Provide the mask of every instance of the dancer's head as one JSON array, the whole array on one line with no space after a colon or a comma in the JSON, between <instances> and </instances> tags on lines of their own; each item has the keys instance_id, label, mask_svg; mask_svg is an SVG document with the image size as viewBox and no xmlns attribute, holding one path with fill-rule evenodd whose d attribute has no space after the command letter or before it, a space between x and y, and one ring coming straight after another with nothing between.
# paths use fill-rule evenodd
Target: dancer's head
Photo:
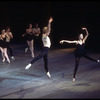
<instances>
[{"instance_id":1,"label":"dancer's head","mask_svg":"<svg viewBox=\"0 0 100 100\"><path fill-rule=\"evenodd\" d=\"M47 27L43 27L43 33L46 33L47 31Z\"/></svg>"},{"instance_id":2,"label":"dancer's head","mask_svg":"<svg viewBox=\"0 0 100 100\"><path fill-rule=\"evenodd\" d=\"M6 32L10 32L10 26L7 26L5 29Z\"/></svg>"},{"instance_id":3,"label":"dancer's head","mask_svg":"<svg viewBox=\"0 0 100 100\"><path fill-rule=\"evenodd\" d=\"M81 34L83 33L79 34L78 39L83 40L83 34Z\"/></svg>"},{"instance_id":4,"label":"dancer's head","mask_svg":"<svg viewBox=\"0 0 100 100\"><path fill-rule=\"evenodd\" d=\"M28 27L31 28L32 28L32 24L29 24Z\"/></svg>"},{"instance_id":5,"label":"dancer's head","mask_svg":"<svg viewBox=\"0 0 100 100\"><path fill-rule=\"evenodd\" d=\"M86 32L84 28L81 28L80 32L79 30L78 38L79 40L83 40L83 39L86 34Z\"/></svg>"},{"instance_id":6,"label":"dancer's head","mask_svg":"<svg viewBox=\"0 0 100 100\"><path fill-rule=\"evenodd\" d=\"M38 23L36 23L35 27L38 28Z\"/></svg>"},{"instance_id":7,"label":"dancer's head","mask_svg":"<svg viewBox=\"0 0 100 100\"><path fill-rule=\"evenodd\" d=\"M5 29L2 29L1 32L1 34L4 34L5 33Z\"/></svg>"}]
</instances>

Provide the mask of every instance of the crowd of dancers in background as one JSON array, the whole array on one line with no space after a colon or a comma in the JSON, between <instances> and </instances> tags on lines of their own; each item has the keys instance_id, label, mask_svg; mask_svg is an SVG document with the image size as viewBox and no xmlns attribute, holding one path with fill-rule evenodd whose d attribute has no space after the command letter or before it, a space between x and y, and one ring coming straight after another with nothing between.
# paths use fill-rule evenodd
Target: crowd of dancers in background
<instances>
[{"instance_id":1,"label":"crowd of dancers in background","mask_svg":"<svg viewBox=\"0 0 100 100\"><path fill-rule=\"evenodd\" d=\"M31 56L34 57L34 44L35 44L39 45L41 49L41 46L38 44L42 44L40 42L40 36L41 32L39 27L38 26L38 22L35 26L35 28L32 27L32 24L30 24L26 27L26 31L23 35L22 33L22 37L24 37L24 39L25 39L27 43L27 47L25 48L25 52L27 52L28 48L31 52ZM36 43L34 43L34 42L35 42Z\"/></svg>"},{"instance_id":2,"label":"crowd of dancers in background","mask_svg":"<svg viewBox=\"0 0 100 100\"><path fill-rule=\"evenodd\" d=\"M28 70L32 65L34 63L38 60L42 58L43 56L44 62L44 66L46 73L49 78L51 77L50 73L48 69L48 53L51 46L51 41L49 37L51 30L51 23L53 20L53 19L51 16L48 22L47 26L43 27L42 33L41 35L41 31L39 27L38 28L38 24L36 24L35 28L32 27L32 23L31 25L30 23L26 29L26 31L23 35L22 33L22 37L26 40L27 44L27 48L26 46L25 51L26 53L28 49L29 50L31 51L31 55L33 59L28 63L29 64L25 66L25 69ZM87 55L87 53L85 47L85 43L87 39L87 38L89 35L87 28L83 27L82 30L85 31L86 34L80 33L78 37L78 40L72 40L74 41L66 40L61 40L60 43L61 44L65 43L63 42L69 43L73 43L77 45L77 47L75 51L75 67L73 75L73 80L74 82L76 78L76 74L79 66L79 62L81 57L84 57L95 62L100 62L100 60L96 60ZM13 37L12 32L10 32L10 27L6 27L5 29L2 29L0 36L0 48L3 60L2 60L4 63L7 58L7 62L10 63L10 60L8 56L7 49L9 49L11 57L11 59L15 59L11 48L10 45L10 40L14 38ZM34 42L40 47L41 53L37 56L35 58L34 51Z\"/></svg>"}]
</instances>

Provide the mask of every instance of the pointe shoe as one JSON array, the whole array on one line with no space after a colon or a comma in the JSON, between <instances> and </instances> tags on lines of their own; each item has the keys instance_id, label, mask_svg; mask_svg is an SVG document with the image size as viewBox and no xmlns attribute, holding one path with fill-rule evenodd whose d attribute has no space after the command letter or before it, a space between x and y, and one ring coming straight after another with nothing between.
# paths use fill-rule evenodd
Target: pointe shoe
<instances>
[{"instance_id":1,"label":"pointe shoe","mask_svg":"<svg viewBox=\"0 0 100 100\"><path fill-rule=\"evenodd\" d=\"M51 76L49 72L47 72L47 75L50 79Z\"/></svg>"},{"instance_id":2,"label":"pointe shoe","mask_svg":"<svg viewBox=\"0 0 100 100\"><path fill-rule=\"evenodd\" d=\"M100 60L97 60L97 62L100 62Z\"/></svg>"},{"instance_id":3,"label":"pointe shoe","mask_svg":"<svg viewBox=\"0 0 100 100\"><path fill-rule=\"evenodd\" d=\"M9 61L6 62L10 63L10 59Z\"/></svg>"},{"instance_id":4,"label":"pointe shoe","mask_svg":"<svg viewBox=\"0 0 100 100\"><path fill-rule=\"evenodd\" d=\"M75 80L75 78L73 78L73 83Z\"/></svg>"},{"instance_id":5,"label":"pointe shoe","mask_svg":"<svg viewBox=\"0 0 100 100\"><path fill-rule=\"evenodd\" d=\"M11 59L14 60L15 60L14 56L12 56Z\"/></svg>"},{"instance_id":6,"label":"pointe shoe","mask_svg":"<svg viewBox=\"0 0 100 100\"><path fill-rule=\"evenodd\" d=\"M30 68L32 64L28 64L25 68L25 69L29 69Z\"/></svg>"},{"instance_id":7,"label":"pointe shoe","mask_svg":"<svg viewBox=\"0 0 100 100\"><path fill-rule=\"evenodd\" d=\"M5 62L5 59L3 59L2 62Z\"/></svg>"},{"instance_id":8,"label":"pointe shoe","mask_svg":"<svg viewBox=\"0 0 100 100\"><path fill-rule=\"evenodd\" d=\"M27 53L28 49L29 48L25 48L25 53Z\"/></svg>"},{"instance_id":9,"label":"pointe shoe","mask_svg":"<svg viewBox=\"0 0 100 100\"><path fill-rule=\"evenodd\" d=\"M33 59L34 58L34 54L32 54Z\"/></svg>"}]
</instances>

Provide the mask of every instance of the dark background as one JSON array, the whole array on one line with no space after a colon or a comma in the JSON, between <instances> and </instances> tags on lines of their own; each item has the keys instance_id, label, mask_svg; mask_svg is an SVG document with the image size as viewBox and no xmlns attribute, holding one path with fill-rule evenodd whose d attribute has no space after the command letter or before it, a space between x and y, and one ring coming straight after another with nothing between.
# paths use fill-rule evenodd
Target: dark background
<instances>
[{"instance_id":1,"label":"dark background","mask_svg":"<svg viewBox=\"0 0 100 100\"><path fill-rule=\"evenodd\" d=\"M14 36L14 38L13 42L16 43L21 43L25 42L21 36L24 32L25 34L25 28L27 24L32 23L34 28L35 23L39 23L39 27L40 27L42 31L43 26L47 25L49 17L52 16L53 18L52 29L50 37L52 41L52 47L70 47L74 45L72 44L62 44L64 45L59 44L59 41L62 39L67 39L72 40L77 39L77 34L81 32L81 27L85 27L88 29L89 35L89 36L86 43L86 47L89 49L96 51L100 51L100 2L98 1L62 1L64 0L56 1L45 1L39 0L41 1L0 1L0 30L4 27L9 25L10 27L11 25L11 30Z\"/></svg>"}]
</instances>

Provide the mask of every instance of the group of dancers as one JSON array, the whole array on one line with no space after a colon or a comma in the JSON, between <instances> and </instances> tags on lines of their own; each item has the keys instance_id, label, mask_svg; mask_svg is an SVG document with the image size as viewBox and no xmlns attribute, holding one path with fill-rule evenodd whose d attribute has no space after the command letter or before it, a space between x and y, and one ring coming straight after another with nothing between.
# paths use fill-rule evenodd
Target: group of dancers
<instances>
[{"instance_id":1,"label":"group of dancers","mask_svg":"<svg viewBox=\"0 0 100 100\"><path fill-rule=\"evenodd\" d=\"M35 58L34 53L34 49L33 44L35 39L37 43L39 41L39 37L41 33L40 28L39 28L37 23L35 28L32 28L32 24L28 24L30 25L26 28L26 32L23 34L22 35L25 39L27 42L27 48L25 48L25 51L26 53L29 48L31 52L31 56L34 58L25 66L25 70L28 70L32 65L34 63L38 60L42 58L43 56L44 62L44 66L46 73L49 78L51 77L50 73L48 69L48 53L51 46L51 41L49 36L51 31L51 24L53 20L53 19L51 16L48 22L48 25L44 27L43 26L41 41L42 39L42 45L43 43L42 47L40 46L42 49L41 48L41 53L37 56ZM87 28L83 27L82 30L85 30L85 37L82 32L80 35L79 33L78 40L72 40L74 41L66 40L62 40L58 43L63 44L64 42L69 43L73 43L77 45L77 47L75 51L75 67L73 75L73 81L75 81L76 77L76 75L79 65L80 58L84 57L88 59L97 63L100 62L100 60L96 60L87 55L87 53L85 47L85 43L89 35ZM0 49L2 53L3 61L4 62L6 57L7 60L9 64L10 62L10 60L7 53L7 48L10 48L10 53L12 58L14 58L13 53L12 55L12 51L9 44L11 38L12 40L13 38L13 36L11 32L10 31L10 27L6 27L8 28L2 30L1 32L0 39Z\"/></svg>"},{"instance_id":2,"label":"group of dancers","mask_svg":"<svg viewBox=\"0 0 100 100\"><path fill-rule=\"evenodd\" d=\"M51 44L50 38L49 37L51 29L51 23L53 20L53 18L51 17L48 22L48 25L47 26L43 28L42 40L43 44L42 52L36 57L35 57L30 61L28 65L26 65L25 69L28 70L32 65L34 63L38 60L43 57L44 59L44 66L46 73L49 78L51 77L50 73L48 69L48 54ZM77 45L77 49L75 51L75 67L73 75L73 81L75 81L76 77L77 69L78 71L79 62L81 57L84 57L88 59L98 63L99 61L100 63L100 60L96 60L88 56L86 51L85 48L85 42L87 39L87 38L89 35L87 28L82 28L83 31L84 29L86 33L85 37L82 33L80 35L79 33L78 40L68 41L70 40L61 40L60 43L61 44L65 43L63 42L70 43L75 43Z\"/></svg>"},{"instance_id":3,"label":"group of dancers","mask_svg":"<svg viewBox=\"0 0 100 100\"><path fill-rule=\"evenodd\" d=\"M28 50L28 48L31 52L31 56L34 57L34 44L38 44L36 45L38 46L39 45L41 49L40 43L41 45L40 40L40 36L41 32L39 27L38 26L38 22L35 26L35 28L33 28L32 24L30 24L26 27L26 31L23 35L22 33L22 37L24 37L24 39L25 39L27 43L27 47L25 49L26 54ZM34 43L34 42L35 42L36 43Z\"/></svg>"},{"instance_id":4,"label":"group of dancers","mask_svg":"<svg viewBox=\"0 0 100 100\"><path fill-rule=\"evenodd\" d=\"M12 48L10 46L10 42L12 38L13 40L13 35L11 31L10 30L10 26L6 26L8 27L2 29L1 31L0 38L0 48L3 60L1 61L4 62L5 62L7 58L7 62L10 63L10 59L8 55L7 50L8 49L12 60L13 59L14 60L15 59L13 55Z\"/></svg>"}]
</instances>

